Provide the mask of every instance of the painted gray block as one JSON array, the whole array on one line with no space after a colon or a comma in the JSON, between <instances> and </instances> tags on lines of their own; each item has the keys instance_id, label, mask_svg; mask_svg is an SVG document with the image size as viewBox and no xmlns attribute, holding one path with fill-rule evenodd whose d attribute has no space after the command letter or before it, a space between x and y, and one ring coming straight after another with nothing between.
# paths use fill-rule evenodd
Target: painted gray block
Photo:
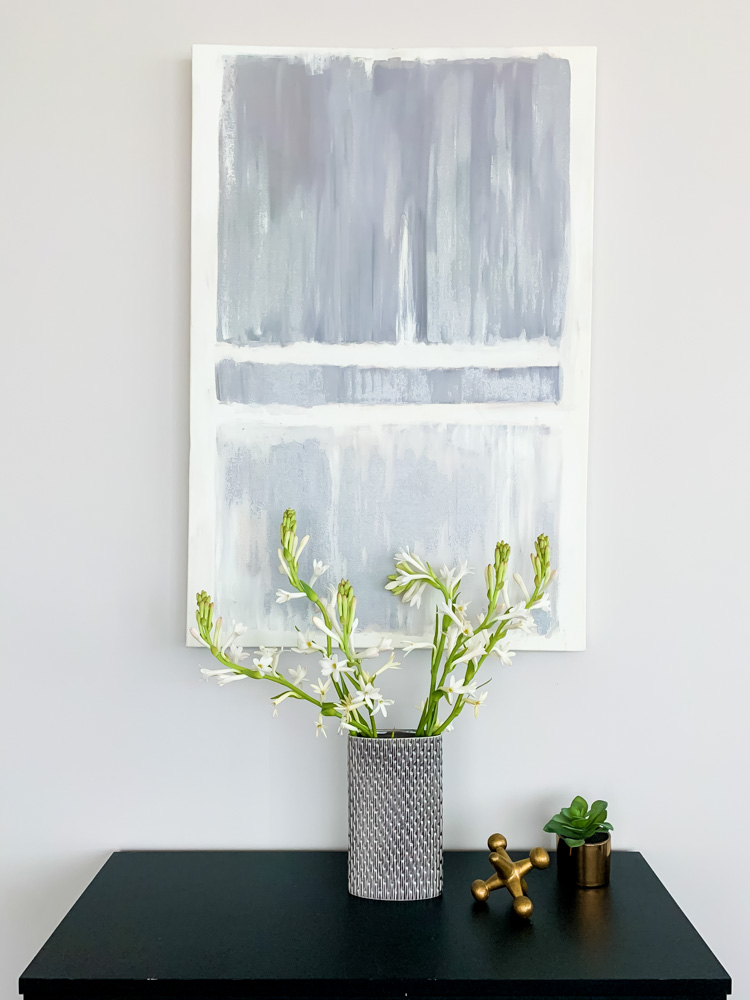
<instances>
[{"instance_id":1,"label":"painted gray block","mask_svg":"<svg viewBox=\"0 0 750 1000\"><path fill-rule=\"evenodd\" d=\"M287 404L306 407L338 403L373 405L380 404L543 403L560 401L560 372L557 366L500 369L480 368L424 369L292 364L263 364L222 359L216 366L216 391L219 402L262 405Z\"/></svg>"},{"instance_id":2,"label":"painted gray block","mask_svg":"<svg viewBox=\"0 0 750 1000\"><path fill-rule=\"evenodd\" d=\"M402 342L493 344L509 338L561 338L568 276L570 67L567 60L544 55L529 59L379 60L369 67L357 57L334 56L312 70L301 57L237 55L225 59L219 156L218 293L217 339L235 344Z\"/></svg>"}]
</instances>

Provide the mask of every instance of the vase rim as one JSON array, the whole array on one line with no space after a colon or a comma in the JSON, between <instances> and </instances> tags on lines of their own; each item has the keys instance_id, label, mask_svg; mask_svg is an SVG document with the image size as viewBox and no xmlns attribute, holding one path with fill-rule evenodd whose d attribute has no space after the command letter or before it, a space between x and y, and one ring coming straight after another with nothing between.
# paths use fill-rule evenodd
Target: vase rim
<instances>
[{"instance_id":1,"label":"vase rim","mask_svg":"<svg viewBox=\"0 0 750 1000\"><path fill-rule=\"evenodd\" d=\"M382 732L378 732L377 739L382 740L425 740L442 739L442 734L438 734L427 736L417 736L415 729L403 729L399 728L393 730ZM367 740L374 738L358 734L350 734L348 739Z\"/></svg>"}]
</instances>

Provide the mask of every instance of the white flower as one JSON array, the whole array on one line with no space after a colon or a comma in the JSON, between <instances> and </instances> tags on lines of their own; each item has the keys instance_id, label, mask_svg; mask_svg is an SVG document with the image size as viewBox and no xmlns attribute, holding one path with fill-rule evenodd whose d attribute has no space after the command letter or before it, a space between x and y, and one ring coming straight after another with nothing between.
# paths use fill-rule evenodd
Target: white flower
<instances>
[{"instance_id":1,"label":"white flower","mask_svg":"<svg viewBox=\"0 0 750 1000\"><path fill-rule=\"evenodd\" d=\"M346 735L350 732L358 732L357 727L352 725L348 723L342 718L339 723L338 734L341 735Z\"/></svg>"},{"instance_id":2,"label":"white flower","mask_svg":"<svg viewBox=\"0 0 750 1000\"><path fill-rule=\"evenodd\" d=\"M384 699L379 690L375 690L372 695L372 698L374 705L372 712L373 716L380 712L385 719L387 715L386 707L394 704L393 700Z\"/></svg>"},{"instance_id":3,"label":"white flower","mask_svg":"<svg viewBox=\"0 0 750 1000\"><path fill-rule=\"evenodd\" d=\"M189 631L192 637L202 644L202 645L210 649L210 644L205 641L196 627L189 627Z\"/></svg>"},{"instance_id":4,"label":"white flower","mask_svg":"<svg viewBox=\"0 0 750 1000\"><path fill-rule=\"evenodd\" d=\"M459 631L457 626L451 624L446 633L445 653L446 657L450 655L454 649L458 638Z\"/></svg>"},{"instance_id":5,"label":"white flower","mask_svg":"<svg viewBox=\"0 0 750 1000\"><path fill-rule=\"evenodd\" d=\"M460 567L449 568L445 564L441 570L439 576L449 594L452 593L457 583L466 575L473 572L468 566L468 562L463 562Z\"/></svg>"},{"instance_id":6,"label":"white flower","mask_svg":"<svg viewBox=\"0 0 750 1000\"><path fill-rule=\"evenodd\" d=\"M298 664L297 668L290 668L288 672L293 684L298 687L301 685L307 673L307 667Z\"/></svg>"},{"instance_id":7,"label":"white flower","mask_svg":"<svg viewBox=\"0 0 750 1000\"><path fill-rule=\"evenodd\" d=\"M304 549L310 540L309 534L304 536L300 541L295 534L292 549L293 554L297 560L298 560Z\"/></svg>"},{"instance_id":8,"label":"white flower","mask_svg":"<svg viewBox=\"0 0 750 1000\"><path fill-rule=\"evenodd\" d=\"M537 627L532 615L522 603L514 607L510 608L508 613L503 617L509 618L509 628L518 629L528 634L537 631Z\"/></svg>"},{"instance_id":9,"label":"white flower","mask_svg":"<svg viewBox=\"0 0 750 1000\"><path fill-rule=\"evenodd\" d=\"M402 652L406 655L415 650L420 649L435 649L434 643L424 642L408 642L403 647Z\"/></svg>"},{"instance_id":10,"label":"white flower","mask_svg":"<svg viewBox=\"0 0 750 1000\"><path fill-rule=\"evenodd\" d=\"M297 645L291 648L293 652L300 654L307 654L317 652L324 652L323 646L319 644L315 635L308 631L304 635L300 634L297 641Z\"/></svg>"},{"instance_id":11,"label":"white flower","mask_svg":"<svg viewBox=\"0 0 750 1000\"><path fill-rule=\"evenodd\" d=\"M473 659L483 656L486 651L486 644L490 635L485 629L476 633L470 637L462 653L455 662L460 663L468 662Z\"/></svg>"},{"instance_id":12,"label":"white flower","mask_svg":"<svg viewBox=\"0 0 750 1000\"><path fill-rule=\"evenodd\" d=\"M515 655L515 652L509 649L507 639L494 646L491 652L497 656L504 665L508 666L512 666L512 659Z\"/></svg>"},{"instance_id":13,"label":"white flower","mask_svg":"<svg viewBox=\"0 0 750 1000\"><path fill-rule=\"evenodd\" d=\"M338 657L324 657L320 662L321 672L324 677L331 677L336 684L341 681L345 674L355 674L355 668L347 665L345 660L339 661Z\"/></svg>"},{"instance_id":14,"label":"white flower","mask_svg":"<svg viewBox=\"0 0 750 1000\"><path fill-rule=\"evenodd\" d=\"M544 593L542 597L536 602L532 606L531 610L534 611L538 610L548 612L551 610L551 603L548 593Z\"/></svg>"},{"instance_id":15,"label":"white flower","mask_svg":"<svg viewBox=\"0 0 750 1000\"><path fill-rule=\"evenodd\" d=\"M428 567L421 558L411 552L407 548L395 554L394 559L398 573L396 579L387 583L385 589L391 591L398 589L405 588L399 596L402 602L411 606L420 607L422 594L428 582L434 579Z\"/></svg>"},{"instance_id":16,"label":"white flower","mask_svg":"<svg viewBox=\"0 0 750 1000\"><path fill-rule=\"evenodd\" d=\"M474 715L476 719L478 717L479 711L488 696L488 692L484 691L481 695L475 695L466 699L466 703L474 707Z\"/></svg>"},{"instance_id":17,"label":"white flower","mask_svg":"<svg viewBox=\"0 0 750 1000\"><path fill-rule=\"evenodd\" d=\"M324 565L322 561L313 559L313 573L309 581L309 586L312 588L319 578L329 569L329 565Z\"/></svg>"},{"instance_id":18,"label":"white flower","mask_svg":"<svg viewBox=\"0 0 750 1000\"><path fill-rule=\"evenodd\" d=\"M415 579L409 585L406 590L399 595L402 602L412 607L420 608L422 596L427 585L427 581ZM399 579L386 586L386 589L392 589L405 583L409 578L400 577Z\"/></svg>"},{"instance_id":19,"label":"white flower","mask_svg":"<svg viewBox=\"0 0 750 1000\"><path fill-rule=\"evenodd\" d=\"M246 676L241 674L237 675L236 672L228 668L214 669L200 668L200 673L207 681L212 678L217 678L224 675L238 676Z\"/></svg>"},{"instance_id":20,"label":"white flower","mask_svg":"<svg viewBox=\"0 0 750 1000\"><path fill-rule=\"evenodd\" d=\"M244 651L242 646L238 644L234 644L230 646L228 657L232 660L237 663L249 658L250 654L245 652Z\"/></svg>"},{"instance_id":21,"label":"white flower","mask_svg":"<svg viewBox=\"0 0 750 1000\"><path fill-rule=\"evenodd\" d=\"M375 646L368 647L360 652L358 652L358 659L367 659L379 656L382 651L391 649L393 644L391 637L382 637Z\"/></svg>"},{"instance_id":22,"label":"white flower","mask_svg":"<svg viewBox=\"0 0 750 1000\"><path fill-rule=\"evenodd\" d=\"M367 705L368 709L372 710L373 706L378 699L380 694L379 690L374 687L371 681L367 681L359 692L362 699L363 703Z\"/></svg>"},{"instance_id":23,"label":"white flower","mask_svg":"<svg viewBox=\"0 0 750 1000\"><path fill-rule=\"evenodd\" d=\"M330 686L330 679L323 680L319 677L317 684L311 684L312 691L321 699L323 700Z\"/></svg>"},{"instance_id":24,"label":"white flower","mask_svg":"<svg viewBox=\"0 0 750 1000\"><path fill-rule=\"evenodd\" d=\"M261 657L253 659L253 665L258 672L263 676L267 676L275 673L274 655L270 653L264 653Z\"/></svg>"},{"instance_id":25,"label":"white flower","mask_svg":"<svg viewBox=\"0 0 750 1000\"><path fill-rule=\"evenodd\" d=\"M387 670L392 669L400 669L400 663L395 660L395 655L393 652L386 663L376 671L374 676L377 676Z\"/></svg>"},{"instance_id":26,"label":"white flower","mask_svg":"<svg viewBox=\"0 0 750 1000\"><path fill-rule=\"evenodd\" d=\"M323 718L322 714L321 714L315 724L316 726L316 739L321 733L327 739L327 734L323 722Z\"/></svg>"},{"instance_id":27,"label":"white flower","mask_svg":"<svg viewBox=\"0 0 750 1000\"><path fill-rule=\"evenodd\" d=\"M454 623L459 633L465 636L470 636L474 633L470 622L460 613L452 608L450 604L446 603L440 610L440 613L448 616Z\"/></svg>"},{"instance_id":28,"label":"white flower","mask_svg":"<svg viewBox=\"0 0 750 1000\"><path fill-rule=\"evenodd\" d=\"M230 675L217 676L217 684L220 686L237 681L248 679L247 675L243 674L233 673Z\"/></svg>"},{"instance_id":29,"label":"white flower","mask_svg":"<svg viewBox=\"0 0 750 1000\"><path fill-rule=\"evenodd\" d=\"M406 564L405 572L413 572L424 575L430 576L428 565L415 553L412 553L407 546L404 550L397 552L394 556L394 561L397 567L401 564Z\"/></svg>"},{"instance_id":30,"label":"white flower","mask_svg":"<svg viewBox=\"0 0 750 1000\"><path fill-rule=\"evenodd\" d=\"M332 628L328 627L323 619L319 616L314 616L312 620L313 624L323 633L334 640L340 647L341 643L341 634L334 630L336 627L335 623Z\"/></svg>"},{"instance_id":31,"label":"white flower","mask_svg":"<svg viewBox=\"0 0 750 1000\"><path fill-rule=\"evenodd\" d=\"M276 592L276 603L285 603L292 600L305 597L304 593L298 592L289 592L279 588Z\"/></svg>"},{"instance_id":32,"label":"white flower","mask_svg":"<svg viewBox=\"0 0 750 1000\"><path fill-rule=\"evenodd\" d=\"M528 590L523 579L519 573L514 573L512 577L521 590L523 594L526 601L529 601L530 595Z\"/></svg>"},{"instance_id":33,"label":"white flower","mask_svg":"<svg viewBox=\"0 0 750 1000\"><path fill-rule=\"evenodd\" d=\"M233 622L232 628L227 637L222 641L220 641L221 651L226 653L226 650L234 645L236 639L242 636L247 630L246 626Z\"/></svg>"},{"instance_id":34,"label":"white flower","mask_svg":"<svg viewBox=\"0 0 750 1000\"><path fill-rule=\"evenodd\" d=\"M278 706L286 699L293 696L293 692L288 690L277 696L276 696L271 699L274 706L273 717L277 717L278 711Z\"/></svg>"},{"instance_id":35,"label":"white flower","mask_svg":"<svg viewBox=\"0 0 750 1000\"><path fill-rule=\"evenodd\" d=\"M452 705L454 697L464 694L468 689L464 684L455 677L455 675L451 674L445 684L440 687L440 690L445 692L448 703Z\"/></svg>"},{"instance_id":36,"label":"white flower","mask_svg":"<svg viewBox=\"0 0 750 1000\"><path fill-rule=\"evenodd\" d=\"M343 718L347 719L363 705L363 700L359 691L354 694L347 694L337 706L336 704L336 709Z\"/></svg>"}]
</instances>

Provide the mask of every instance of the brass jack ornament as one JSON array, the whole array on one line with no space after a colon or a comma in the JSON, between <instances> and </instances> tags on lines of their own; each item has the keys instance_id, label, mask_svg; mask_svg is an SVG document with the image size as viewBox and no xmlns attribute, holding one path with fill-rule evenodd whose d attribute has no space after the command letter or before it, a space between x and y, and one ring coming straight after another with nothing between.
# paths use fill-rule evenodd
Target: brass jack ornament
<instances>
[{"instance_id":1,"label":"brass jack ornament","mask_svg":"<svg viewBox=\"0 0 750 1000\"><path fill-rule=\"evenodd\" d=\"M550 863L549 855L545 849L537 847L531 850L528 858L517 862L512 861L506 851L507 839L500 834L494 834L487 840L490 851L489 860L496 872L487 880L477 879L472 883L471 890L476 901L486 901L491 891L505 887L513 898L513 908L518 917L529 918L533 911L533 903L528 897L528 887L524 876L533 868L541 870L546 869Z\"/></svg>"}]
</instances>

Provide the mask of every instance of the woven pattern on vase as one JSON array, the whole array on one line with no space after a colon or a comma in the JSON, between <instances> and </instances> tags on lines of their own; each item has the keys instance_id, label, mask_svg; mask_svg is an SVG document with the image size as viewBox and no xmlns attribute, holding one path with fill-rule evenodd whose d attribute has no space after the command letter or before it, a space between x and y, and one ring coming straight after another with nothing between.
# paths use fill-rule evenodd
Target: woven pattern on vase
<instances>
[{"instance_id":1,"label":"woven pattern on vase","mask_svg":"<svg viewBox=\"0 0 750 1000\"><path fill-rule=\"evenodd\" d=\"M348 886L352 895L379 900L415 900L436 897L442 892L442 737L403 738L384 736L376 738L350 737L348 741L349 827Z\"/></svg>"}]
</instances>

